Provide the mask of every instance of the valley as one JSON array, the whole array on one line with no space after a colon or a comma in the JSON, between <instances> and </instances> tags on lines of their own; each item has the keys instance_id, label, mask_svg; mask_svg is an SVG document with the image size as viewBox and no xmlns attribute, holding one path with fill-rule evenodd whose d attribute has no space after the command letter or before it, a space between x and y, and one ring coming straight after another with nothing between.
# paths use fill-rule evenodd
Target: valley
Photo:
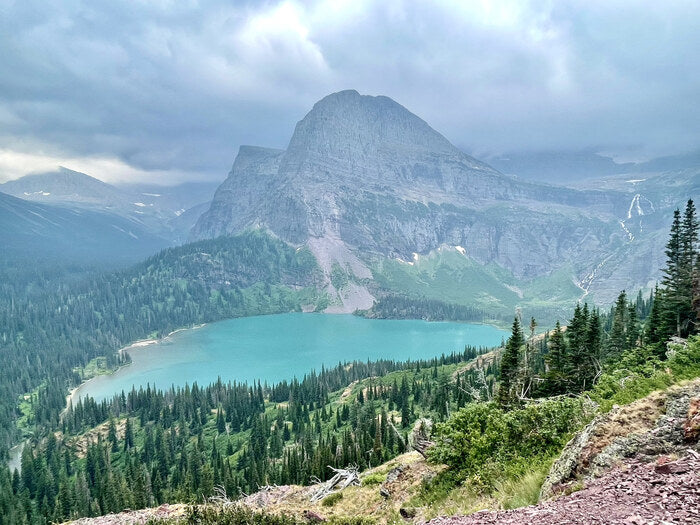
<instances>
[{"instance_id":1,"label":"valley","mask_svg":"<svg viewBox=\"0 0 700 525\"><path fill-rule=\"evenodd\" d=\"M220 490L243 502L266 487L317 485L332 476L331 468L357 467L365 479L382 479L409 457L420 473L397 505L383 505L386 494L371 494L377 510L361 518L383 523L420 509L407 519L437 517L463 498L462 512L472 512L477 502L505 507L536 503L542 482L569 439L612 408L698 376L693 280L697 255L697 222L691 196L700 190L700 168L614 174L564 187L508 176L459 150L427 123L391 99L344 91L322 98L297 125L286 150L241 145L228 178L218 186L202 183L159 188L147 185L113 186L69 169L24 177L0 185L0 217L4 246L0 286L0 454L20 469L0 471L1 501L16 522L36 524L176 502L205 503ZM341 504L337 504L339 523L354 523ZM307 488L292 488L288 494L306 494Z\"/></svg>"}]
</instances>

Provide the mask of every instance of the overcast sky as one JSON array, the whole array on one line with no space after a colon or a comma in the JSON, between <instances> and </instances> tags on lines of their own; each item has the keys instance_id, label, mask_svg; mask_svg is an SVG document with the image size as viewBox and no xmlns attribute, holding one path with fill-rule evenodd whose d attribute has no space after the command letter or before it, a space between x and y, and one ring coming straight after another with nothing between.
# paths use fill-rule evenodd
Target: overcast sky
<instances>
[{"instance_id":1,"label":"overcast sky","mask_svg":"<svg viewBox=\"0 0 700 525\"><path fill-rule=\"evenodd\" d=\"M0 181L62 165L111 181L130 180L175 181L224 178L241 143L285 148L296 123L325 94L344 89L390 96L424 119L460 148L481 155L515 151L596 149L629 158L695 150L700 144L700 1L469 1L367 1L249 2L179 0L0 0Z\"/></svg>"}]
</instances>

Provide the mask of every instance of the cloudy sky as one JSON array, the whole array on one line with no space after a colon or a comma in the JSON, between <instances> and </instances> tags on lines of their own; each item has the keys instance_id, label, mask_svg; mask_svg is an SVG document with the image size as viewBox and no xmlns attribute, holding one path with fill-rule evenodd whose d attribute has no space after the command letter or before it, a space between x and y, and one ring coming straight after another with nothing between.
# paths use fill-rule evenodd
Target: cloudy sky
<instances>
[{"instance_id":1,"label":"cloudy sky","mask_svg":"<svg viewBox=\"0 0 700 525\"><path fill-rule=\"evenodd\" d=\"M223 179L241 143L285 148L294 127L316 100L331 92L352 88L364 94L387 94L420 116L459 147L480 155L517 151L595 149L629 158L696 150L700 142L700 2L694 1L446 1L351 0L258 2L175 0L0 0L0 181L62 165L108 180L175 182L194 179Z\"/></svg>"}]
</instances>

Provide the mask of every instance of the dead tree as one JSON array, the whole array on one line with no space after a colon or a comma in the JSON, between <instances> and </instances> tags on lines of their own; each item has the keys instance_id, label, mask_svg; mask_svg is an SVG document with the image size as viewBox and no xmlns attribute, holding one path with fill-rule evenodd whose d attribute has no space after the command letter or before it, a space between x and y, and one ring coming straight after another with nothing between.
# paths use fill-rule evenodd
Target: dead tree
<instances>
[{"instance_id":1,"label":"dead tree","mask_svg":"<svg viewBox=\"0 0 700 525\"><path fill-rule=\"evenodd\" d=\"M426 419L417 420L411 435L411 447L425 458L426 458L426 450L434 444L428 437L432 426L432 422Z\"/></svg>"},{"instance_id":2,"label":"dead tree","mask_svg":"<svg viewBox=\"0 0 700 525\"><path fill-rule=\"evenodd\" d=\"M361 483L359 476L358 469L356 466L350 466L345 469L338 469L328 466L335 474L333 477L321 485L311 496L310 501L312 502L316 502L321 500L332 493L340 491L352 485L359 486Z\"/></svg>"}]
</instances>

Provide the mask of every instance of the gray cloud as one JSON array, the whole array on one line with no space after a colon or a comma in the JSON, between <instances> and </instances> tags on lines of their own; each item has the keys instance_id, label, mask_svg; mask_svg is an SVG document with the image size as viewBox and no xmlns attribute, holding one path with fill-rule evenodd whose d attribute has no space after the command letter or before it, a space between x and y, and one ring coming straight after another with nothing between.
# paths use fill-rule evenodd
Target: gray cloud
<instances>
[{"instance_id":1,"label":"gray cloud","mask_svg":"<svg viewBox=\"0 0 700 525\"><path fill-rule=\"evenodd\" d=\"M700 34L697 30L700 8L698 2L559 2L367 1L281 2L64 0L0 2L0 150L57 157L117 159L142 174L152 171L177 177L222 177L242 142L284 148L295 124L317 99L333 91L350 88L371 94L385 94L404 104L460 146L476 152L495 153L511 150L601 148L656 153L690 150L700 144Z\"/></svg>"}]
</instances>

